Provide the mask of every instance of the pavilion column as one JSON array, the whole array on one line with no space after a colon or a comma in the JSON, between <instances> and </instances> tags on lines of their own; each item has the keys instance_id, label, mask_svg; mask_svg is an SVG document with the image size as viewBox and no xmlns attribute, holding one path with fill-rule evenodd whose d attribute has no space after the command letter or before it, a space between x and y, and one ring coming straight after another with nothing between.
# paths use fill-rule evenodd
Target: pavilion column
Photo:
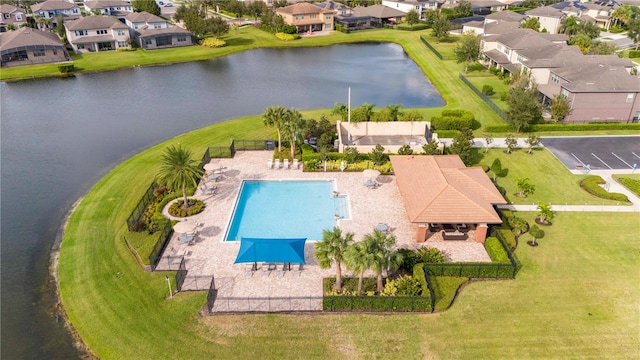
<instances>
[{"instance_id":1,"label":"pavilion column","mask_svg":"<svg viewBox=\"0 0 640 360\"><path fill-rule=\"evenodd\" d=\"M475 232L476 242L484 244L487 234L488 229L488 225L485 223L480 223L478 224L477 224Z\"/></svg>"},{"instance_id":2,"label":"pavilion column","mask_svg":"<svg viewBox=\"0 0 640 360\"><path fill-rule=\"evenodd\" d=\"M416 228L416 242L420 243L425 242L426 238L426 232L428 228L426 224L418 224Z\"/></svg>"}]
</instances>

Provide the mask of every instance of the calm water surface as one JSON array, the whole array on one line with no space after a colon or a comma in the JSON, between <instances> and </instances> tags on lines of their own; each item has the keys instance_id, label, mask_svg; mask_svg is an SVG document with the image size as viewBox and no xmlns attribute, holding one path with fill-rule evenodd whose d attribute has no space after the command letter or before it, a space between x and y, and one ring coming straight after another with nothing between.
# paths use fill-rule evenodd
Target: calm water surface
<instances>
[{"instance_id":1,"label":"calm water surface","mask_svg":"<svg viewBox=\"0 0 640 360\"><path fill-rule=\"evenodd\" d=\"M301 109L330 108L337 102L347 103L347 88L351 87L353 108L367 102L382 107L391 104L401 104L405 107L439 107L445 103L416 65L403 52L400 46L390 44L359 44L307 49L267 49L253 50L219 59L160 67L150 67L81 75L68 79L49 79L0 84L1 125L0 158L1 224L1 359L71 359L80 356L71 345L71 340L53 314L48 286L48 255L60 225L73 203L110 169L126 158L152 145L187 131L233 118L262 113L267 106L280 105Z\"/></svg>"}]
</instances>

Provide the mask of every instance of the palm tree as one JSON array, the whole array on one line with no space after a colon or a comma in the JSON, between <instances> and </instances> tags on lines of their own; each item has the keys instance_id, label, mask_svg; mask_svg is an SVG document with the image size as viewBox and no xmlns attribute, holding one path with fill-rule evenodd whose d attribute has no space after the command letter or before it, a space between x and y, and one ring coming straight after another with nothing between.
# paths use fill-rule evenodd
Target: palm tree
<instances>
[{"instance_id":1,"label":"palm tree","mask_svg":"<svg viewBox=\"0 0 640 360\"><path fill-rule=\"evenodd\" d=\"M537 210L537 215L540 222L547 224L549 224L551 220L555 217L555 213L552 209L552 205L549 203L538 202L537 206L538 212Z\"/></svg>"},{"instance_id":2,"label":"palm tree","mask_svg":"<svg viewBox=\"0 0 640 360\"><path fill-rule=\"evenodd\" d=\"M340 292L342 289L341 276L341 264L344 260L347 248L353 243L353 233L348 233L344 236L342 236L341 228L334 227L332 231L328 230L323 230L323 237L322 241L316 243L316 247L315 256L318 261L321 268L326 269L331 267L332 262L335 262L336 266L336 281L335 286L336 290Z\"/></svg>"},{"instance_id":3,"label":"palm tree","mask_svg":"<svg viewBox=\"0 0 640 360\"><path fill-rule=\"evenodd\" d=\"M391 104L386 106L389 112L390 121L398 121L399 117L403 116L402 105L400 104Z\"/></svg>"},{"instance_id":4,"label":"palm tree","mask_svg":"<svg viewBox=\"0 0 640 360\"><path fill-rule=\"evenodd\" d=\"M291 155L291 159L295 158L296 141L300 138L305 127L305 121L303 118L301 113L296 109L291 109L286 111L283 121L281 125L283 129L285 140L288 140L290 143Z\"/></svg>"},{"instance_id":5,"label":"palm tree","mask_svg":"<svg viewBox=\"0 0 640 360\"><path fill-rule=\"evenodd\" d=\"M335 104L335 105L331 112L332 115L340 115L342 121L345 122L348 120L348 106L342 103L339 102Z\"/></svg>"},{"instance_id":6,"label":"palm tree","mask_svg":"<svg viewBox=\"0 0 640 360\"><path fill-rule=\"evenodd\" d=\"M365 235L363 243L365 243L372 260L371 266L377 276L377 290L379 294L384 290L382 273L385 271L394 270L398 268L402 261L402 255L392 249L396 242L395 236L387 234L379 230L375 229L373 233Z\"/></svg>"},{"instance_id":7,"label":"palm tree","mask_svg":"<svg viewBox=\"0 0 640 360\"><path fill-rule=\"evenodd\" d=\"M280 152L282 151L281 144L282 141L280 129L284 120L287 111L285 107L281 106L271 106L266 109L263 115L263 122L265 126L271 126L275 127L277 132L278 138L278 151Z\"/></svg>"},{"instance_id":8,"label":"palm tree","mask_svg":"<svg viewBox=\"0 0 640 360\"><path fill-rule=\"evenodd\" d=\"M371 117L373 116L375 104L365 103L363 103L359 108L361 109L365 121L371 121Z\"/></svg>"},{"instance_id":9,"label":"palm tree","mask_svg":"<svg viewBox=\"0 0 640 360\"><path fill-rule=\"evenodd\" d=\"M176 147L172 145L166 149L162 156L162 164L157 174L159 181L174 190L179 188L182 190L184 201L182 208L186 210L188 207L188 200L186 190L187 185L197 186L197 180L203 175L204 171L198 167L197 162L193 160L191 151L184 148L180 145Z\"/></svg>"},{"instance_id":10,"label":"palm tree","mask_svg":"<svg viewBox=\"0 0 640 360\"><path fill-rule=\"evenodd\" d=\"M367 244L363 241L354 244L348 247L345 253L345 263L349 269L359 276L358 284L357 295L361 295L364 273L370 267L372 262L372 258L368 251Z\"/></svg>"}]
</instances>

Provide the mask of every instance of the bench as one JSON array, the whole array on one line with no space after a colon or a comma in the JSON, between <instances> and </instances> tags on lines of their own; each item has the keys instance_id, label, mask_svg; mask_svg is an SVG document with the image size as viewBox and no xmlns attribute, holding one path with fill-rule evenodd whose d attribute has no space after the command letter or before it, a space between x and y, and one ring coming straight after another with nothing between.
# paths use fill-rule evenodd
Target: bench
<instances>
[{"instance_id":1,"label":"bench","mask_svg":"<svg viewBox=\"0 0 640 360\"><path fill-rule=\"evenodd\" d=\"M446 231L442 231L442 236L444 240L466 240L469 236L465 233L464 233L457 231L450 232Z\"/></svg>"}]
</instances>

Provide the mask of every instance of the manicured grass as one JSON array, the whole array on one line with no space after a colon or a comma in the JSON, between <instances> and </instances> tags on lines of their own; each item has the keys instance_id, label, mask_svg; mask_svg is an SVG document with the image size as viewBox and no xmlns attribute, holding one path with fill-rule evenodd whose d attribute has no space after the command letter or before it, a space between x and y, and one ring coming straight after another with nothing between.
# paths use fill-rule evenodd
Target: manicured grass
<instances>
[{"instance_id":1,"label":"manicured grass","mask_svg":"<svg viewBox=\"0 0 640 360\"><path fill-rule=\"evenodd\" d=\"M502 93L508 93L510 86L505 84L504 84L503 80L487 71L478 71L476 72L470 72L466 74L463 74L473 85L481 91L484 85L488 85L493 87L495 93L489 97L493 102L503 110L507 110L508 108L506 101L502 101L500 98Z\"/></svg>"},{"instance_id":2,"label":"manicured grass","mask_svg":"<svg viewBox=\"0 0 640 360\"><path fill-rule=\"evenodd\" d=\"M640 174L628 174L626 175L614 175L613 178L624 186L630 191L640 197Z\"/></svg>"},{"instance_id":3,"label":"manicured grass","mask_svg":"<svg viewBox=\"0 0 640 360\"><path fill-rule=\"evenodd\" d=\"M507 177L497 178L497 183L506 190L505 199L515 204L533 204L540 201L560 205L568 204L573 205L617 205L616 201L601 199L590 194L580 188L579 183L587 175L574 175L546 149L536 149L533 154L527 154L527 149L520 149L506 155L502 149L490 149L488 155L480 151L482 158L478 164L490 166L496 158L500 159L503 169L508 169ZM535 193L525 198L519 198L513 195L518 192L516 180L520 178L529 178L531 184L535 186ZM489 172L489 176L493 177L493 173Z\"/></svg>"},{"instance_id":4,"label":"manicured grass","mask_svg":"<svg viewBox=\"0 0 640 360\"><path fill-rule=\"evenodd\" d=\"M159 165L158 158L167 145L181 143L200 154L207 145L226 144L229 138L262 138L273 135L273 129L263 127L258 116L226 122L175 137L127 160L100 180L82 200L70 218L61 247L59 273L60 293L69 317L78 333L96 355L104 359L158 359L209 358L242 359L257 357L269 359L292 358L341 358L345 359L428 358L459 359L536 357L543 358L627 358L638 349L638 308L635 300L639 298L637 265L639 260L638 214L559 213L537 248L522 246L516 252L523 267L515 280L475 282L466 286L452 308L437 315L408 314L389 316L354 314L308 315L250 315L200 317L198 313L207 298L204 292L178 294L168 301L165 273L149 273L140 269L122 240L126 230L125 220L149 184ZM525 171L505 159L504 166L514 172ZM520 214L531 222L535 214ZM535 172L537 162L532 162L529 172ZM538 153L526 159L542 158Z\"/></svg>"}]
</instances>

